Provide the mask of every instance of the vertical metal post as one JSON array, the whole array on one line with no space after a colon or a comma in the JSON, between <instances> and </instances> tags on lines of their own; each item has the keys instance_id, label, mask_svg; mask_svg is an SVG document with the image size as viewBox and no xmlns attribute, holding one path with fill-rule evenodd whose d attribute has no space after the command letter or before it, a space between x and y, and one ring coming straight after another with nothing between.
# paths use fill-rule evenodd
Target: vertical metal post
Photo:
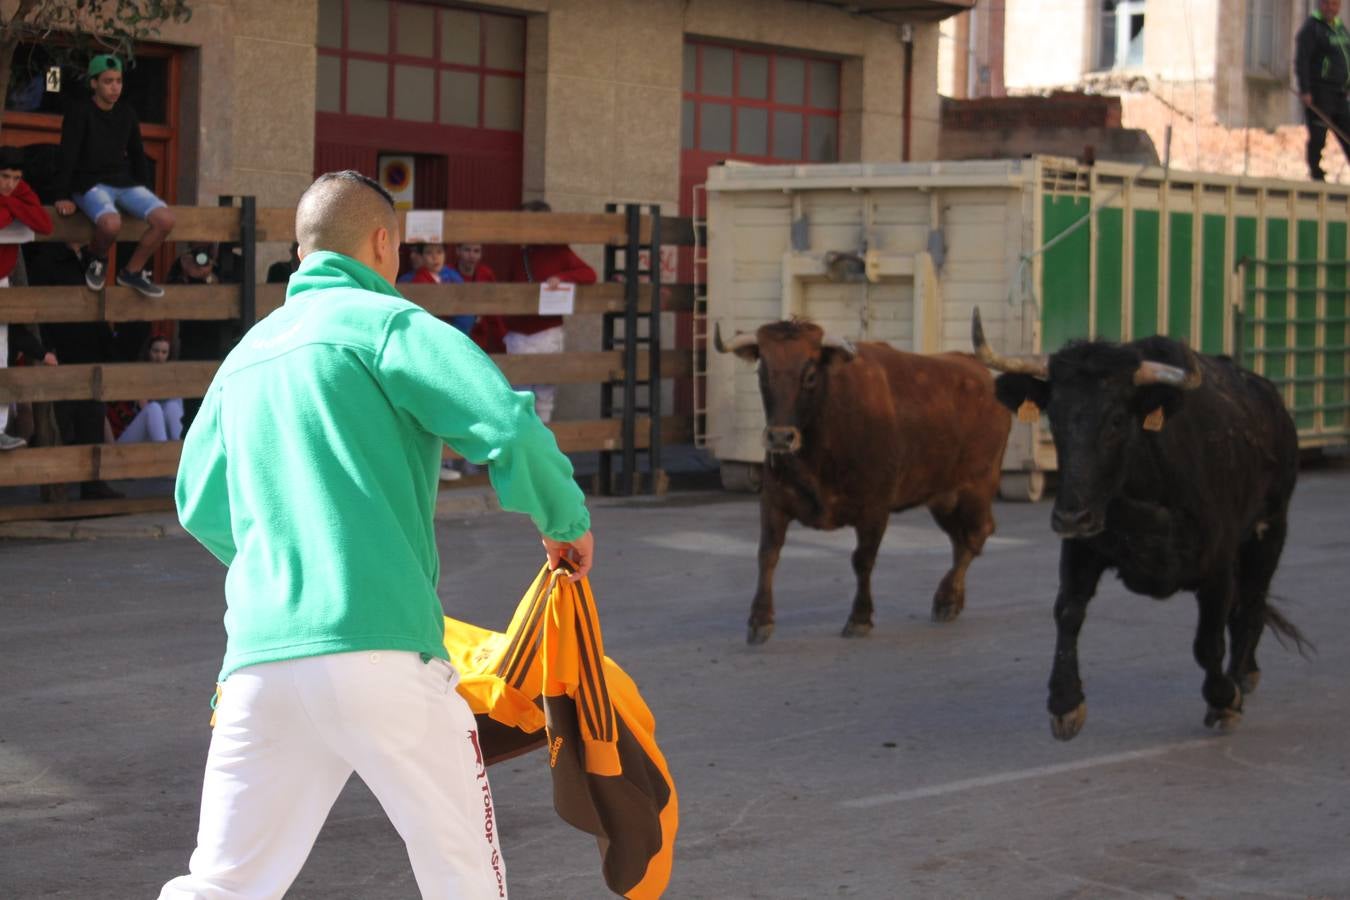
<instances>
[{"instance_id":1,"label":"vertical metal post","mask_svg":"<svg viewBox=\"0 0 1350 900\"><path fill-rule=\"evenodd\" d=\"M626 204L627 242L625 252L625 265L624 356L624 381L622 419L623 472L619 495L626 496L633 494L633 483L636 472L636 399L637 377L637 331L639 288L640 204Z\"/></svg>"},{"instance_id":2,"label":"vertical metal post","mask_svg":"<svg viewBox=\"0 0 1350 900\"><path fill-rule=\"evenodd\" d=\"M238 198L240 202L240 229L239 240L243 270L240 274L240 297L239 320L241 334L256 324L256 264L257 260L256 221L256 198L252 196L243 196ZM235 207L235 195L221 195L218 199L218 206L223 207Z\"/></svg>"},{"instance_id":3,"label":"vertical metal post","mask_svg":"<svg viewBox=\"0 0 1350 900\"><path fill-rule=\"evenodd\" d=\"M613 452L601 449L599 453L597 479L597 492L602 495L610 495L613 490ZM614 387L612 383L606 382L600 385L600 418L607 420L613 417L613 399ZM612 282L617 273L616 260L616 247L612 244L605 244L604 251L603 279L606 284ZM614 348L614 314L604 313L602 317L602 350L609 351ZM606 203L604 208L606 213L617 213L617 205L613 203Z\"/></svg>"},{"instance_id":4,"label":"vertical metal post","mask_svg":"<svg viewBox=\"0 0 1350 900\"><path fill-rule=\"evenodd\" d=\"M653 204L648 207L651 220L650 249L650 263L651 303L649 325L649 359L648 388L650 425L649 434L649 493L656 494L660 489L662 431L661 426L662 406L661 353L662 286L661 281L661 217L659 204Z\"/></svg>"},{"instance_id":5,"label":"vertical metal post","mask_svg":"<svg viewBox=\"0 0 1350 900\"><path fill-rule=\"evenodd\" d=\"M257 321L256 297L257 279L257 237L256 198L250 195L241 197L240 222L240 239L243 269L241 276L240 297L240 315L242 330L250 329Z\"/></svg>"}]
</instances>

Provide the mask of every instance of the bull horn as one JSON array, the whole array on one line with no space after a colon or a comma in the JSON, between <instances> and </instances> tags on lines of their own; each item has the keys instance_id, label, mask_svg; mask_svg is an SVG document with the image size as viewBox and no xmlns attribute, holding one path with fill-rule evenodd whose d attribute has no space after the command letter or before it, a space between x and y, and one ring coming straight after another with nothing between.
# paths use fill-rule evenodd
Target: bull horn
<instances>
[{"instance_id":1,"label":"bull horn","mask_svg":"<svg viewBox=\"0 0 1350 900\"><path fill-rule=\"evenodd\" d=\"M721 353L734 353L746 347L757 345L757 336L754 332L739 333L735 336L729 345L724 344L720 332L720 321L715 325L714 338L714 348Z\"/></svg>"},{"instance_id":2,"label":"bull horn","mask_svg":"<svg viewBox=\"0 0 1350 900\"><path fill-rule=\"evenodd\" d=\"M996 353L987 343L984 334L979 309L975 308L972 319L972 341L976 355L989 368L1008 373L1026 374L1043 379L1048 378L1048 362L1046 357L1038 355L1013 357L1004 357Z\"/></svg>"},{"instance_id":3,"label":"bull horn","mask_svg":"<svg viewBox=\"0 0 1350 900\"><path fill-rule=\"evenodd\" d=\"M856 347L848 339L827 334L822 339L821 344L822 348L831 348L843 354L846 359L853 359L857 354Z\"/></svg>"},{"instance_id":4,"label":"bull horn","mask_svg":"<svg viewBox=\"0 0 1350 900\"><path fill-rule=\"evenodd\" d=\"M1186 347L1190 365L1190 371L1177 367L1153 361L1143 361L1136 371L1133 380L1135 385L1140 386L1155 384L1162 384L1172 386L1184 391L1193 390L1201 385L1203 378L1198 359L1192 350Z\"/></svg>"}]
</instances>

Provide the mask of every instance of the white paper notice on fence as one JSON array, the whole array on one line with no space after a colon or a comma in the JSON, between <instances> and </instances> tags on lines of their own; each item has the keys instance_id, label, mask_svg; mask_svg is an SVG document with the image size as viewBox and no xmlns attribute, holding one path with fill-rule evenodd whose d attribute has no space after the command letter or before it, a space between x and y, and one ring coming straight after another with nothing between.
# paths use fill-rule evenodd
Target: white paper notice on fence
<instances>
[{"instance_id":1,"label":"white paper notice on fence","mask_svg":"<svg viewBox=\"0 0 1350 900\"><path fill-rule=\"evenodd\" d=\"M570 315L574 312L575 285L570 283L562 283L556 288L549 288L546 283L540 286L538 314L550 316Z\"/></svg>"},{"instance_id":2,"label":"white paper notice on fence","mask_svg":"<svg viewBox=\"0 0 1350 900\"><path fill-rule=\"evenodd\" d=\"M406 214L403 242L409 244L425 243L442 244L444 210L409 210Z\"/></svg>"},{"instance_id":3,"label":"white paper notice on fence","mask_svg":"<svg viewBox=\"0 0 1350 900\"><path fill-rule=\"evenodd\" d=\"M18 221L12 221L0 230L0 244L11 244L32 242L35 238L35 234L31 228Z\"/></svg>"}]
</instances>

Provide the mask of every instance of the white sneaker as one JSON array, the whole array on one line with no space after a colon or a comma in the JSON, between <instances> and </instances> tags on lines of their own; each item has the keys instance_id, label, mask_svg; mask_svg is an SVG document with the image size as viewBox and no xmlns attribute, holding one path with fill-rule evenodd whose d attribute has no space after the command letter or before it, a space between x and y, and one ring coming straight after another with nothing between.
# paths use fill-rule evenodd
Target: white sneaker
<instances>
[{"instance_id":1,"label":"white sneaker","mask_svg":"<svg viewBox=\"0 0 1350 900\"><path fill-rule=\"evenodd\" d=\"M25 439L16 437L2 432L0 432L0 451L12 450L24 447L27 443ZM456 477L459 477L459 473L455 472Z\"/></svg>"},{"instance_id":2,"label":"white sneaker","mask_svg":"<svg viewBox=\"0 0 1350 900\"><path fill-rule=\"evenodd\" d=\"M461 479L462 475L457 469L451 468L448 462L441 466L439 476L441 481L455 481Z\"/></svg>"}]
</instances>

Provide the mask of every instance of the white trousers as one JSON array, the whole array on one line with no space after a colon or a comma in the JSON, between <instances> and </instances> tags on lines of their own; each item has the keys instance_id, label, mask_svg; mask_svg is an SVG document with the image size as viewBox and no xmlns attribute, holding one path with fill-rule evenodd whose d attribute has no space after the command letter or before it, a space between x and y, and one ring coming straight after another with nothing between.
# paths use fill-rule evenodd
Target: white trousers
<instances>
[{"instance_id":1,"label":"white trousers","mask_svg":"<svg viewBox=\"0 0 1350 900\"><path fill-rule=\"evenodd\" d=\"M564 328L560 325L532 334L526 334L515 332L507 332L502 340L508 354L533 354L562 352L564 348ZM556 394L556 386L549 384L523 384L514 386L522 390L532 390L534 394L536 412L541 421L548 424L551 420Z\"/></svg>"},{"instance_id":2,"label":"white trousers","mask_svg":"<svg viewBox=\"0 0 1350 900\"><path fill-rule=\"evenodd\" d=\"M505 870L497 838L495 814L473 714L454 686L458 677L450 664L399 650L326 655L247 667L232 674L222 686L205 772L197 846L186 874L165 884L160 899L251 900L282 897L300 871L333 804L353 771L368 785L404 841L421 895L429 900L506 898Z\"/></svg>"},{"instance_id":3,"label":"white trousers","mask_svg":"<svg viewBox=\"0 0 1350 900\"><path fill-rule=\"evenodd\" d=\"M182 434L183 400L176 398L160 400L152 400L139 410L134 418L117 438L117 443L161 442L180 439Z\"/></svg>"}]
</instances>

